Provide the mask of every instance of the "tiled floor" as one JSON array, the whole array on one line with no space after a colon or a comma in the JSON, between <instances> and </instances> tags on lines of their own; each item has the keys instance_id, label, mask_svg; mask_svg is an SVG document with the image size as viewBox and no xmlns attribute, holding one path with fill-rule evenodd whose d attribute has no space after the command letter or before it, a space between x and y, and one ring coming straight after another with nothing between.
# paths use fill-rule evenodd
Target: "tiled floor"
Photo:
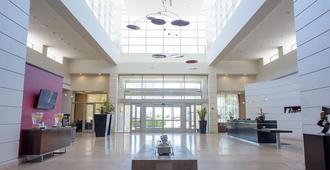
<instances>
[{"instance_id":1,"label":"tiled floor","mask_svg":"<svg viewBox=\"0 0 330 170\"><path fill-rule=\"evenodd\" d=\"M246 143L230 137L225 134L209 134L205 135L193 134L170 134L168 138L177 146L186 146L198 159L198 164L199 170L289 170L303 170L304 166L302 144L297 141L288 141L282 140L282 142L290 143L292 145L284 145L279 152L274 145L262 145L258 146L254 144ZM77 140L68 150L66 154L60 155L40 163L26 163L11 169L14 170L104 170L130 170L131 160L143 145L152 145L158 138L161 134L145 134L135 133L129 134L117 133L108 138L96 138L91 134L84 134L79 136Z\"/></svg>"}]
</instances>

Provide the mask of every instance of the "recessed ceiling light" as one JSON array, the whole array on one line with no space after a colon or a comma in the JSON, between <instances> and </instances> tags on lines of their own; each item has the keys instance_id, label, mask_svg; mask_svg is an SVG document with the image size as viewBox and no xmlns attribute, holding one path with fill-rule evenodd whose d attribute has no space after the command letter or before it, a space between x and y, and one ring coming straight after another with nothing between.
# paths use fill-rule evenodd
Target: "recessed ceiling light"
<instances>
[{"instance_id":1,"label":"recessed ceiling light","mask_svg":"<svg viewBox=\"0 0 330 170\"><path fill-rule=\"evenodd\" d=\"M196 60L186 60L185 63L190 64L194 64L199 62Z\"/></svg>"}]
</instances>

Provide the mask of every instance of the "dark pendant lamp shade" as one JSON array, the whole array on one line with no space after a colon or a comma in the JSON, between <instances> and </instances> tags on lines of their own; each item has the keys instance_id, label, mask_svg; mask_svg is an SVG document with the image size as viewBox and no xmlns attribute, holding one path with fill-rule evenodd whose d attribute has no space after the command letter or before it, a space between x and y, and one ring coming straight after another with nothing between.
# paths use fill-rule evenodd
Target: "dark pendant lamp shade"
<instances>
[{"instance_id":1,"label":"dark pendant lamp shade","mask_svg":"<svg viewBox=\"0 0 330 170\"><path fill-rule=\"evenodd\" d=\"M188 64L194 64L199 62L196 60L188 60L184 62Z\"/></svg>"},{"instance_id":2,"label":"dark pendant lamp shade","mask_svg":"<svg viewBox=\"0 0 330 170\"><path fill-rule=\"evenodd\" d=\"M146 18L149 20L157 19L155 17L147 16Z\"/></svg>"},{"instance_id":3,"label":"dark pendant lamp shade","mask_svg":"<svg viewBox=\"0 0 330 170\"><path fill-rule=\"evenodd\" d=\"M136 25L134 25L130 24L132 25L127 25L127 28L134 30L140 30L140 27Z\"/></svg>"},{"instance_id":4,"label":"dark pendant lamp shade","mask_svg":"<svg viewBox=\"0 0 330 170\"><path fill-rule=\"evenodd\" d=\"M161 59L168 57L167 56L163 54L152 54L152 58Z\"/></svg>"},{"instance_id":5,"label":"dark pendant lamp shade","mask_svg":"<svg viewBox=\"0 0 330 170\"><path fill-rule=\"evenodd\" d=\"M190 22L184 20L178 19L180 20L175 20L171 22L172 25L177 26L186 26L190 24Z\"/></svg>"},{"instance_id":6,"label":"dark pendant lamp shade","mask_svg":"<svg viewBox=\"0 0 330 170\"><path fill-rule=\"evenodd\" d=\"M166 24L166 21L162 19L159 19L155 18L151 20L152 23L156 25L162 25Z\"/></svg>"}]
</instances>

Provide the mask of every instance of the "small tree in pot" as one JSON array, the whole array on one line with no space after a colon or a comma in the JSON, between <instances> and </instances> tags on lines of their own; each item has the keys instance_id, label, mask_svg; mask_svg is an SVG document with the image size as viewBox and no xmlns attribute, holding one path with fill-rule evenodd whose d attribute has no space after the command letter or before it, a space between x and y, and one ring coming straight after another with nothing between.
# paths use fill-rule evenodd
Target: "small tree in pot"
<instances>
[{"instance_id":1,"label":"small tree in pot","mask_svg":"<svg viewBox=\"0 0 330 170\"><path fill-rule=\"evenodd\" d=\"M114 113L115 109L114 105L109 102L109 100L105 100L107 101L104 101L100 109L100 113L102 114L94 114L94 120L95 126L94 124L95 130L94 128L96 137L104 137L110 135L111 128L111 124L112 114Z\"/></svg>"},{"instance_id":2,"label":"small tree in pot","mask_svg":"<svg viewBox=\"0 0 330 170\"><path fill-rule=\"evenodd\" d=\"M197 111L198 115L200 119L199 123L200 131L201 134L205 134L206 133L207 121L206 122L205 118L207 114L207 110L206 107L201 108L203 109Z\"/></svg>"}]
</instances>

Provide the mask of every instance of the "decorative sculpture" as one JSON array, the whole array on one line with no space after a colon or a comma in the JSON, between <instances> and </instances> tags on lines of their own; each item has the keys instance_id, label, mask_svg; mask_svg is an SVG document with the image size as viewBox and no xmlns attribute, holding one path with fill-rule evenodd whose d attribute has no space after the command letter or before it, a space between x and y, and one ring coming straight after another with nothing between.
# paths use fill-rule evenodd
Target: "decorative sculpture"
<instances>
[{"instance_id":1,"label":"decorative sculpture","mask_svg":"<svg viewBox=\"0 0 330 170\"><path fill-rule=\"evenodd\" d=\"M168 140L168 136L166 135L161 135L160 140L158 140L156 148L157 150L158 155L161 156L167 156L174 155L171 145L170 141Z\"/></svg>"},{"instance_id":2,"label":"decorative sculpture","mask_svg":"<svg viewBox=\"0 0 330 170\"><path fill-rule=\"evenodd\" d=\"M327 116L330 114L330 108L326 107L322 107L322 110L320 114L320 119L317 124L318 126L323 127L322 133L326 134L329 130L330 126L330 123Z\"/></svg>"}]
</instances>

